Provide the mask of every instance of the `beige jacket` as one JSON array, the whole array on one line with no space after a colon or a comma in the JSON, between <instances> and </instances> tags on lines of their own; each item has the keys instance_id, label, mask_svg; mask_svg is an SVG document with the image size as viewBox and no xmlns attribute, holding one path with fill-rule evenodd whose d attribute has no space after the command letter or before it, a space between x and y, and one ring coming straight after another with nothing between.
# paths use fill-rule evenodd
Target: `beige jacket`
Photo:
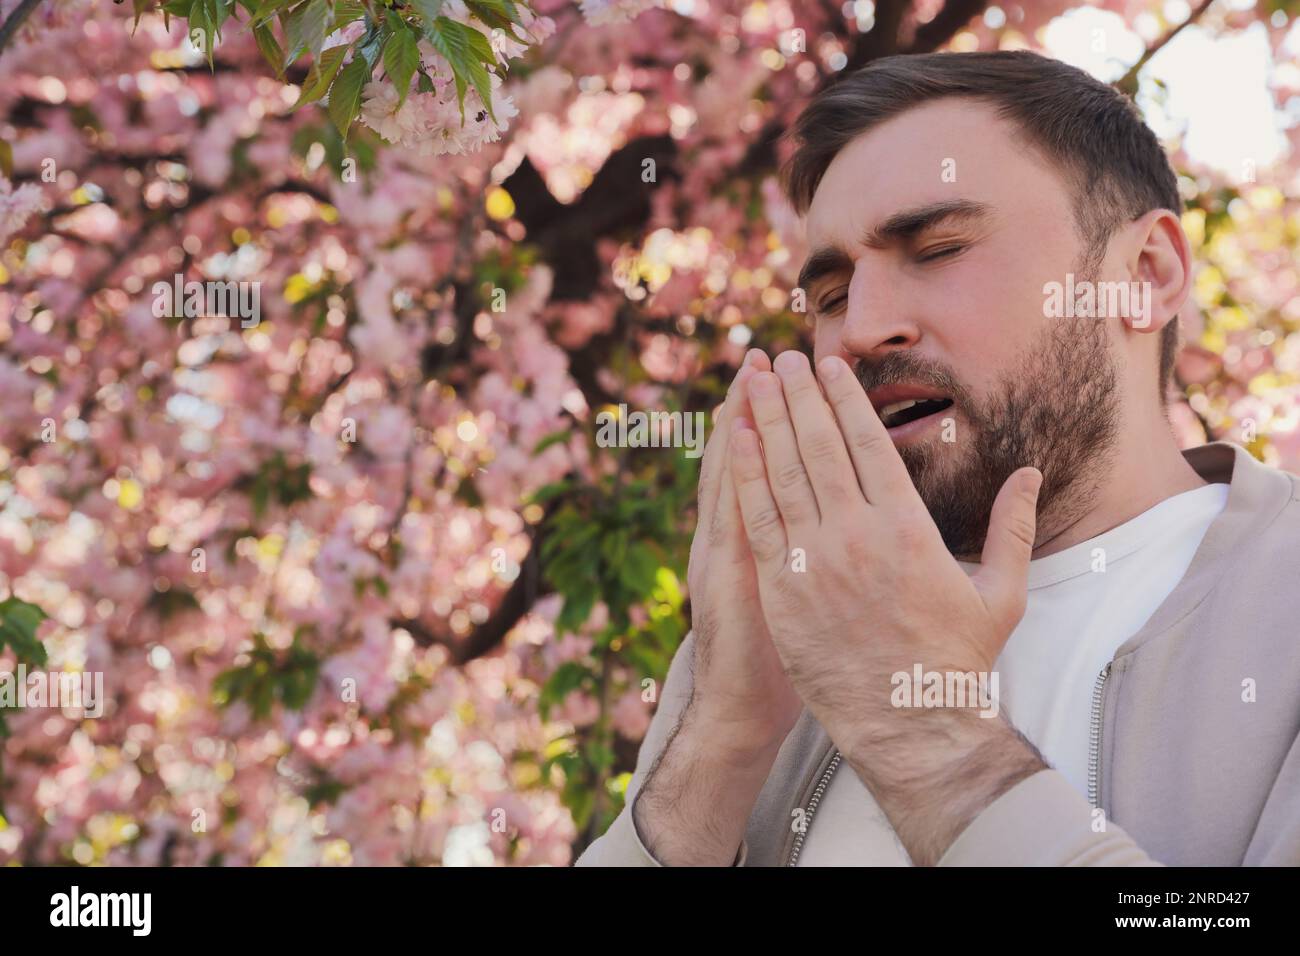
<instances>
[{"instance_id":1,"label":"beige jacket","mask_svg":"<svg viewBox=\"0 0 1300 956\"><path fill-rule=\"evenodd\" d=\"M1053 769L1038 772L1006 792L977 816L938 862L940 866L987 865L1107 866L1176 865L1300 865L1300 478L1261 464L1239 446L1219 441L1183 453L1206 481L1231 481L1227 503L1206 534L1185 576L1142 628L1119 648L1098 680L1093 717L1092 800L1105 811L1105 831L1094 831L1092 804ZM736 865L787 865L798 841L793 822L801 816L807 827L816 826L815 811L835 748L806 707L781 749L751 814ZM631 810L648 770L678 720L690 692L691 634L674 657L657 711L641 747L622 813L576 862L582 866L657 866L632 825Z\"/></svg>"}]
</instances>

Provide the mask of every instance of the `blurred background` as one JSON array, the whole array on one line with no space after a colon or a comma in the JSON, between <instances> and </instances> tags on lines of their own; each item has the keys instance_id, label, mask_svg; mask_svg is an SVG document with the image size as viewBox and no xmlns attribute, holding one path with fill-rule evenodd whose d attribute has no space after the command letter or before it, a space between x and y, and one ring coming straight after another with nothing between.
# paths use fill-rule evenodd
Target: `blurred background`
<instances>
[{"instance_id":1,"label":"blurred background","mask_svg":"<svg viewBox=\"0 0 1300 956\"><path fill-rule=\"evenodd\" d=\"M781 137L811 94L871 60L889 53L1030 48L1073 63L1132 95L1175 159L1198 269L1171 415L1183 444L1232 439L1269 464L1300 471L1300 0L985 3L981 0L611 0L338 0L0 0L0 670L103 674L103 711L0 702L0 864L566 865L613 820L672 653L690 625L685 579L698 461L671 449L599 447L595 416L614 407L710 412L747 348L809 347L811 329L790 298L805 248L774 178L788 147ZM187 283L242 290L245 310L191 305Z\"/></svg>"}]
</instances>

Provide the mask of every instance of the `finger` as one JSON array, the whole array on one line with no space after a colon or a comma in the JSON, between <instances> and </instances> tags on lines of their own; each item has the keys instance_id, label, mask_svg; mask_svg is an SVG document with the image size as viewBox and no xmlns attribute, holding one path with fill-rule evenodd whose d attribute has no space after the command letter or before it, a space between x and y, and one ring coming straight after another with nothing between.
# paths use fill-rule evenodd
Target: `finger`
<instances>
[{"instance_id":1,"label":"finger","mask_svg":"<svg viewBox=\"0 0 1300 956\"><path fill-rule=\"evenodd\" d=\"M751 553L746 540L739 503L732 471L730 451L726 450L723 458L721 486L709 529L708 541L710 547L718 557L720 565L752 563ZM738 416L733 422L733 435L736 422L740 422L740 427L749 427L743 416Z\"/></svg>"},{"instance_id":2,"label":"finger","mask_svg":"<svg viewBox=\"0 0 1300 956\"><path fill-rule=\"evenodd\" d=\"M774 362L774 368L781 381L783 392L796 437L798 448L820 511L823 515L839 513L853 499L861 501L863 496L845 443L845 439L804 354L791 349L780 354Z\"/></svg>"},{"instance_id":3,"label":"finger","mask_svg":"<svg viewBox=\"0 0 1300 956\"><path fill-rule=\"evenodd\" d=\"M1024 614L1027 597L1027 576L1036 534L1036 515L1038 496L1043 477L1036 468L1022 468L1013 473L1004 484L993 504L979 571L972 576L972 581L978 589L991 616L1008 636Z\"/></svg>"},{"instance_id":4,"label":"finger","mask_svg":"<svg viewBox=\"0 0 1300 956\"><path fill-rule=\"evenodd\" d=\"M787 526L816 525L819 519L817 502L802 459L779 379L774 373L758 372L750 379L748 392L756 429L762 442L761 453L767 479L781 516Z\"/></svg>"},{"instance_id":5,"label":"finger","mask_svg":"<svg viewBox=\"0 0 1300 956\"><path fill-rule=\"evenodd\" d=\"M770 488L758 435L744 420L737 420L729 447L732 477L747 542L759 568L779 568L783 566L786 552L786 533L781 514Z\"/></svg>"},{"instance_id":6,"label":"finger","mask_svg":"<svg viewBox=\"0 0 1300 956\"><path fill-rule=\"evenodd\" d=\"M829 356L818 363L818 372L856 472L862 492L870 503L899 502L904 496L914 496L916 492L906 467L861 384L853 374L847 363L837 356Z\"/></svg>"},{"instance_id":7,"label":"finger","mask_svg":"<svg viewBox=\"0 0 1300 956\"><path fill-rule=\"evenodd\" d=\"M730 423L739 408L749 411L746 383L755 370L765 370L771 366L766 354L758 349L752 349L747 355L728 389L727 395L716 418L713 433L706 445L702 461L697 497L697 518L701 527L709 528L722 484Z\"/></svg>"}]
</instances>

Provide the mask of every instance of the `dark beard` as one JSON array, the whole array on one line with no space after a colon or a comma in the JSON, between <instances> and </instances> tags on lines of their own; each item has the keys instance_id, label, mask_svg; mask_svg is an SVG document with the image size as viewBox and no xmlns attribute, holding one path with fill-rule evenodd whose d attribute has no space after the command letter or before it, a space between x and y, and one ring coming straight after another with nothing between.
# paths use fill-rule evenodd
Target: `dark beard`
<instances>
[{"instance_id":1,"label":"dark beard","mask_svg":"<svg viewBox=\"0 0 1300 956\"><path fill-rule=\"evenodd\" d=\"M1116 372L1109 353L1104 319L1054 319L988 399L975 400L948 369L923 362L909 351L893 351L875 365L859 362L856 372L865 389L906 381L929 385L952 397L962 416L956 420L955 442L947 443L937 439L898 450L950 553L975 561L981 555L993 502L1008 477L1019 468L1033 465L1045 476L1038 498L1039 532L1066 527L1089 509L1112 453L1120 415Z\"/></svg>"}]
</instances>

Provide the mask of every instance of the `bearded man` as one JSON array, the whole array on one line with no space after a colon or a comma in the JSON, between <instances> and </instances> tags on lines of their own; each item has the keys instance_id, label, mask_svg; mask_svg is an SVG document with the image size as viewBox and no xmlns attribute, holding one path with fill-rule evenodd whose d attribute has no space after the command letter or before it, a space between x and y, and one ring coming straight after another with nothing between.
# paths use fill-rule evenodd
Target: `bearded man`
<instances>
[{"instance_id":1,"label":"bearded man","mask_svg":"<svg viewBox=\"0 0 1300 956\"><path fill-rule=\"evenodd\" d=\"M815 355L750 353L731 386L704 455L689 579L694 627L676 656L618 819L580 858L579 865L1271 865L1300 863L1300 668L1295 622L1300 619L1300 479L1261 464L1239 446L1218 442L1182 452L1169 425L1167 396L1193 269L1176 178L1157 140L1125 97L1074 68L1024 51L887 58L845 78L815 99L800 117L783 181L813 249L799 280L815 318ZM1141 290L1124 310L1097 308L1115 288ZM997 703L953 698L962 685L997 689Z\"/></svg>"}]
</instances>

